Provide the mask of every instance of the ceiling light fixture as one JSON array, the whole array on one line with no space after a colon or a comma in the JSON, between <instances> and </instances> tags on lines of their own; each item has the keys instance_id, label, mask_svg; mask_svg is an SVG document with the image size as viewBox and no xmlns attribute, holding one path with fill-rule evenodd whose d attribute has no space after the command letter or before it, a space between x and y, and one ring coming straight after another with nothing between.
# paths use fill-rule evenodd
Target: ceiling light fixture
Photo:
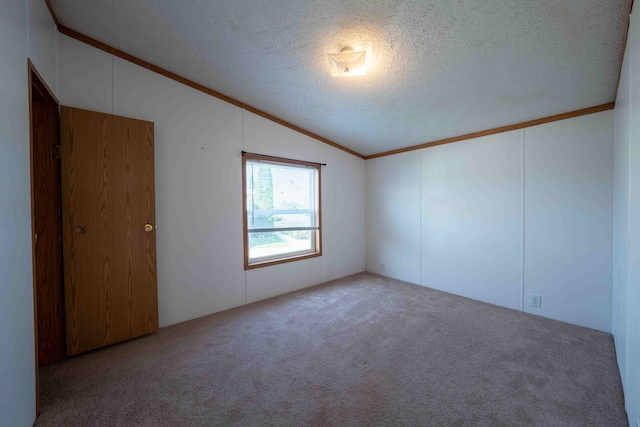
<instances>
[{"instance_id":1,"label":"ceiling light fixture","mask_svg":"<svg viewBox=\"0 0 640 427\"><path fill-rule=\"evenodd\" d=\"M332 67L332 77L352 76L366 75L366 50L354 52L352 48L343 48L340 53L331 53L327 54Z\"/></svg>"}]
</instances>

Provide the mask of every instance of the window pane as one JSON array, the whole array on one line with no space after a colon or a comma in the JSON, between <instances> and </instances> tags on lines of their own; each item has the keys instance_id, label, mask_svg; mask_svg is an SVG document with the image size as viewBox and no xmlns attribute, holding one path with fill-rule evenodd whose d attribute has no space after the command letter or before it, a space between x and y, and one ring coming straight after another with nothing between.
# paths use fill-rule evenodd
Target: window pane
<instances>
[{"instance_id":1,"label":"window pane","mask_svg":"<svg viewBox=\"0 0 640 427\"><path fill-rule=\"evenodd\" d=\"M248 229L265 228L298 227L306 227L315 226L314 203L315 170L310 168L282 165L265 162L256 162L248 161L246 165L247 221Z\"/></svg>"},{"instance_id":2,"label":"window pane","mask_svg":"<svg viewBox=\"0 0 640 427\"><path fill-rule=\"evenodd\" d=\"M259 211L257 210L250 210L247 214L247 223L249 229L275 228L300 227L313 227L311 212L303 213L290 213L290 211L276 210Z\"/></svg>"},{"instance_id":3,"label":"window pane","mask_svg":"<svg viewBox=\"0 0 640 427\"><path fill-rule=\"evenodd\" d=\"M314 233L313 231L288 231L286 232L275 232L249 233L249 256L251 259L258 258L271 257L312 250L312 240Z\"/></svg>"}]
</instances>

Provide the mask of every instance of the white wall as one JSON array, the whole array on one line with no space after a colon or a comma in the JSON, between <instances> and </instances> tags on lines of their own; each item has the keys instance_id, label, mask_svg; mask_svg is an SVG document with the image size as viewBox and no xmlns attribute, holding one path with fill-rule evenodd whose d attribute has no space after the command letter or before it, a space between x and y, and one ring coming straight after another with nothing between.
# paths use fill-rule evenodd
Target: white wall
<instances>
[{"instance_id":1,"label":"white wall","mask_svg":"<svg viewBox=\"0 0 640 427\"><path fill-rule=\"evenodd\" d=\"M421 182L422 188L421 207L422 211L421 232L422 255L421 260L421 285L515 309L520 307L521 253L521 131L514 131L458 143L438 146L421 151Z\"/></svg>"},{"instance_id":2,"label":"white wall","mask_svg":"<svg viewBox=\"0 0 640 427\"><path fill-rule=\"evenodd\" d=\"M28 2L29 52L29 56L39 73L53 92L57 94L57 42L58 32L49 10L44 0L29 0Z\"/></svg>"},{"instance_id":3,"label":"white wall","mask_svg":"<svg viewBox=\"0 0 640 427\"><path fill-rule=\"evenodd\" d=\"M611 332L612 270L613 166L613 112L607 112L580 117L525 129L525 306L525 311L554 319L590 327L607 332ZM528 306L528 297L532 292L543 296L542 309Z\"/></svg>"},{"instance_id":4,"label":"white wall","mask_svg":"<svg viewBox=\"0 0 640 427\"><path fill-rule=\"evenodd\" d=\"M605 331L611 330L611 240L613 168L613 114L609 111L525 129L374 159L367 161L367 270L373 272L487 302ZM528 307L530 293L542 294L542 309ZM420 253L419 262L413 256Z\"/></svg>"},{"instance_id":5,"label":"white wall","mask_svg":"<svg viewBox=\"0 0 640 427\"><path fill-rule=\"evenodd\" d=\"M616 347L616 353L622 381L624 387L626 378L626 332L627 306L625 302L627 294L628 248L629 170L629 86L630 82L629 67L629 50L631 46L631 38L629 37L625 53L616 105L614 112L614 135L615 139L614 156L614 210L613 233L613 278L612 301L612 331Z\"/></svg>"},{"instance_id":6,"label":"white wall","mask_svg":"<svg viewBox=\"0 0 640 427\"><path fill-rule=\"evenodd\" d=\"M58 46L60 102L66 105L155 122L155 158L159 313L161 327L359 272L365 269L365 205L364 201L365 164L363 160L217 99L60 34ZM322 171L323 257L246 271L243 269L241 150L328 164Z\"/></svg>"},{"instance_id":7,"label":"white wall","mask_svg":"<svg viewBox=\"0 0 640 427\"><path fill-rule=\"evenodd\" d=\"M366 164L367 248L366 270L412 283L420 283L420 204L420 156L413 151L396 155L368 160Z\"/></svg>"},{"instance_id":8,"label":"white wall","mask_svg":"<svg viewBox=\"0 0 640 427\"><path fill-rule=\"evenodd\" d=\"M29 56L52 90L56 89L55 43L56 31L44 1L0 0L0 98L0 349L0 424L11 426L31 426L35 419L35 351L32 282L32 274L29 134L27 60ZM52 39L54 49L50 50Z\"/></svg>"},{"instance_id":9,"label":"white wall","mask_svg":"<svg viewBox=\"0 0 640 427\"><path fill-rule=\"evenodd\" d=\"M630 88L629 139L629 182L628 241L629 245L628 260L626 309L627 335L627 345L626 394L627 410L630 420L634 418L637 426L640 421L640 277L640 78L640 15L636 7L636 12L632 19L630 58L630 71L632 84Z\"/></svg>"},{"instance_id":10,"label":"white wall","mask_svg":"<svg viewBox=\"0 0 640 427\"><path fill-rule=\"evenodd\" d=\"M621 376L625 393L625 402L630 424L635 426L640 420L640 311L638 307L640 303L640 87L639 83L640 71L640 15L637 11L632 14L615 111L615 157L613 274L614 278L613 319L613 333Z\"/></svg>"}]
</instances>

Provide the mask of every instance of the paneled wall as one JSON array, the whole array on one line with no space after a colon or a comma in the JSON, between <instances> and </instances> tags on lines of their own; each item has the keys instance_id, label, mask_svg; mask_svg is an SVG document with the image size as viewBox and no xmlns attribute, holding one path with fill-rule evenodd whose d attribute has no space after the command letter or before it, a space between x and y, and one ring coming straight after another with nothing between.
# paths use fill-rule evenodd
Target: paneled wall
<instances>
[{"instance_id":1,"label":"paneled wall","mask_svg":"<svg viewBox=\"0 0 640 427\"><path fill-rule=\"evenodd\" d=\"M10 426L32 426L35 420L35 350L33 301L30 184L30 155L27 58L30 58L51 89L56 92L56 43L57 31L44 1L36 0L0 0L0 220L0 349L0 424Z\"/></svg>"},{"instance_id":2,"label":"paneled wall","mask_svg":"<svg viewBox=\"0 0 640 427\"><path fill-rule=\"evenodd\" d=\"M524 129L525 163L525 218L524 273L525 311L607 332L611 331L612 274L613 169L613 112L601 113ZM542 309L530 307L528 298L531 293L542 295Z\"/></svg>"},{"instance_id":3,"label":"paneled wall","mask_svg":"<svg viewBox=\"0 0 640 427\"><path fill-rule=\"evenodd\" d=\"M436 147L420 152L422 189L420 201L421 213L421 284L437 289L515 309L519 307L521 224L521 132L515 131L466 142Z\"/></svg>"},{"instance_id":4,"label":"paneled wall","mask_svg":"<svg viewBox=\"0 0 640 427\"><path fill-rule=\"evenodd\" d=\"M638 308L640 304L640 80L640 15L637 11L632 14L615 111L615 161L613 278L613 333L621 376L625 392L625 402L630 425L634 426L640 423L640 312Z\"/></svg>"},{"instance_id":5,"label":"paneled wall","mask_svg":"<svg viewBox=\"0 0 640 427\"><path fill-rule=\"evenodd\" d=\"M420 154L415 152L409 152L367 161L366 165L367 241L367 271L376 273L413 283L420 283L421 243L420 229L421 221L420 210L421 185Z\"/></svg>"},{"instance_id":6,"label":"paneled wall","mask_svg":"<svg viewBox=\"0 0 640 427\"><path fill-rule=\"evenodd\" d=\"M59 47L60 102L65 105L155 122L156 203L159 309L160 325L165 326L363 271L365 256L365 205L364 200L365 164L363 160L217 99L60 34ZM241 154L242 150L327 164L322 173L323 257L247 271L243 269Z\"/></svg>"},{"instance_id":7,"label":"paneled wall","mask_svg":"<svg viewBox=\"0 0 640 427\"><path fill-rule=\"evenodd\" d=\"M611 331L611 277L613 181L613 113L609 111L529 128L367 161L367 271L373 272L494 304L604 331ZM538 309L529 305L530 294L542 295L542 305Z\"/></svg>"}]
</instances>

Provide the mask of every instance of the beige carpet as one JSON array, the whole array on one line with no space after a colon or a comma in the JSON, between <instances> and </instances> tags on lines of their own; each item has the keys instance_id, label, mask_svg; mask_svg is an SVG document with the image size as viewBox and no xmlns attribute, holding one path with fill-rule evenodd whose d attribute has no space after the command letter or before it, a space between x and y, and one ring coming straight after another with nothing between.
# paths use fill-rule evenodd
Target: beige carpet
<instances>
[{"instance_id":1,"label":"beige carpet","mask_svg":"<svg viewBox=\"0 0 640 427\"><path fill-rule=\"evenodd\" d=\"M627 426L623 398L611 335L518 312L367 273L362 273L318 286L166 328L153 335L86 354L41 370L41 414L36 426L470 426Z\"/></svg>"}]
</instances>

